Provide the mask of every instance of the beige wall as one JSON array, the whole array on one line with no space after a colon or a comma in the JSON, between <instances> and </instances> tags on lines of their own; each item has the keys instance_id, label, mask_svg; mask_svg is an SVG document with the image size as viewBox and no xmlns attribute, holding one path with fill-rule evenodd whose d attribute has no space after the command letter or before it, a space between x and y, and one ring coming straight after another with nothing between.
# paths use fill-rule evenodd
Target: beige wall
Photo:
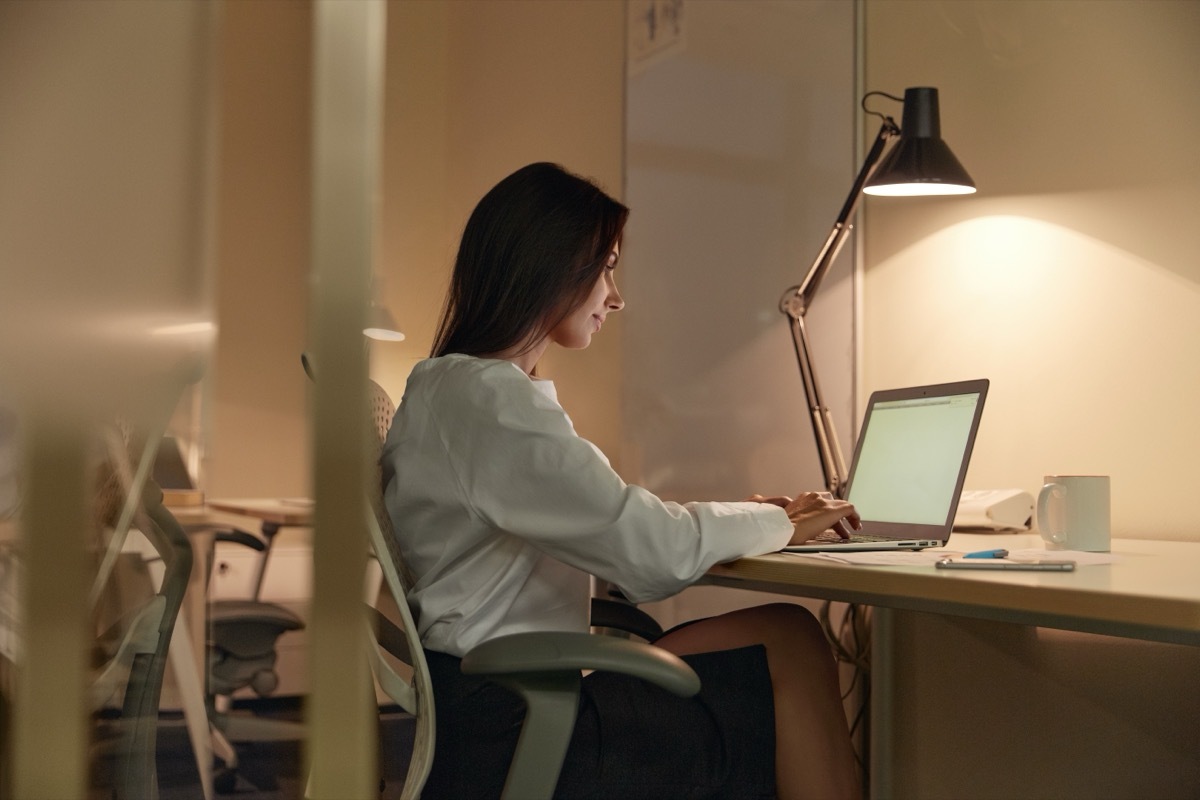
<instances>
[{"instance_id":1,"label":"beige wall","mask_svg":"<svg viewBox=\"0 0 1200 800\"><path fill-rule=\"evenodd\" d=\"M631 212L621 267L626 341L622 357L624 410L623 477L669 500L685 501L788 494L822 485L819 458L804 406L804 390L787 323L777 306L784 291L799 282L828 234L855 173L855 8L840 0L783 3L745 0L687 5L684 44L630 70L626 100L626 183ZM806 318L825 402L834 417L844 447L853 442L853 248L846 248L827 277ZM797 599L708 587L694 587L646 607L664 627L766 602Z\"/></svg>"},{"instance_id":2,"label":"beige wall","mask_svg":"<svg viewBox=\"0 0 1200 800\"><path fill-rule=\"evenodd\" d=\"M409 370L429 352L456 244L448 206L450 162L448 136L448 72L450 63L448 14L446 4L394 2L388 5L388 56L386 61L381 226L381 252L377 269L376 290L396 318L407 339L399 343L372 343L372 376L399 402Z\"/></svg>"},{"instance_id":3,"label":"beige wall","mask_svg":"<svg viewBox=\"0 0 1200 800\"><path fill-rule=\"evenodd\" d=\"M1200 444L1200 369L1200 229L1192 218L1200 202L1200 163L1194 139L1200 120L1200 4L1192 2L868 2L865 57L867 88L895 90L925 84L940 88L943 134L980 187L974 198L903 202L873 198L867 205L861 391L919 382L988 377L993 383L967 484L968 488L1019 488L1036 493L1044 473L1112 474L1113 522L1116 535L1161 538L1200 538L1200 531L1177 501L1194 493Z\"/></svg>"},{"instance_id":4,"label":"beige wall","mask_svg":"<svg viewBox=\"0 0 1200 800\"><path fill-rule=\"evenodd\" d=\"M626 182L631 211L621 277L628 305L623 314L627 339L622 360L626 417L623 459L626 477L667 499L684 501L792 494L824 483L788 322L779 309L780 296L800 282L828 235L855 173L855 16L853 4L835 0L799 3L745 2L688 4L682 46L631 68L626 96ZM824 400L845 445L853 438L853 248L846 248L825 279L805 319Z\"/></svg>"},{"instance_id":5,"label":"beige wall","mask_svg":"<svg viewBox=\"0 0 1200 800\"><path fill-rule=\"evenodd\" d=\"M399 401L408 372L429 352L461 229L475 203L495 182L527 163L549 159L594 179L619 198L622 190L624 4L604 1L560 3L502 0L490 2L389 3L389 54L385 128L382 252L378 267L382 292L408 338L401 344L373 344L372 368L375 378ZM582 433L608 452L616 454L620 431L618 382L621 327L618 316L586 352L549 353L542 373L558 382L561 398Z\"/></svg>"},{"instance_id":6,"label":"beige wall","mask_svg":"<svg viewBox=\"0 0 1200 800\"><path fill-rule=\"evenodd\" d=\"M498 180L529 161L552 160L594 178L618 197L622 192L624 4L607 2L472 2L390 2L377 292L398 319L407 341L372 344L372 375L399 401L409 370L429 351L461 228L475 202ZM310 461L306 387L298 356L307 347L311 28L311 6L305 2L228 3L223 26L222 150L218 285L219 340L211 373L210 445L205 474L209 496L284 496L309 494ZM612 454L619 450L619 317L587 352L549 355L543 372L556 380L581 433Z\"/></svg>"},{"instance_id":7,"label":"beige wall","mask_svg":"<svg viewBox=\"0 0 1200 800\"><path fill-rule=\"evenodd\" d=\"M988 376L992 384L967 488L1016 487L1036 493L1045 472L1111 473L1115 535L1200 539L1185 500L1194 494L1200 422L1195 410L1200 383L1200 229L1191 218L1200 203L1200 163L1193 140L1200 118L1200 4L1192 2L942 1L866 2L866 87L893 91L921 84L940 88L943 134L979 185L979 195L965 199L867 202L860 389ZM1200 656L1195 649L901 613L898 620L898 740L889 751L896 770L895 796L925 798L1193 797L1200 777L1195 676Z\"/></svg>"},{"instance_id":8,"label":"beige wall","mask_svg":"<svg viewBox=\"0 0 1200 800\"><path fill-rule=\"evenodd\" d=\"M1195 678L1200 670L1200 648L1184 645L1152 645L1134 640L1085 635L954 617L897 613L894 657L905 666L894 679L897 696L893 711L898 734L888 754L895 773L892 797L924 800L1094 800L1098 798L1138 800L1195 798L1200 781L1200 697Z\"/></svg>"},{"instance_id":9,"label":"beige wall","mask_svg":"<svg viewBox=\"0 0 1200 800\"><path fill-rule=\"evenodd\" d=\"M310 205L311 87L311 5L307 2L267 0L251 3L225 3L221 31L222 70L219 115L221 130L218 215L217 286L218 341L210 371L208 423L210 438L204 486L210 497L300 496L309 494L309 434L305 379L299 358L307 343Z\"/></svg>"}]
</instances>

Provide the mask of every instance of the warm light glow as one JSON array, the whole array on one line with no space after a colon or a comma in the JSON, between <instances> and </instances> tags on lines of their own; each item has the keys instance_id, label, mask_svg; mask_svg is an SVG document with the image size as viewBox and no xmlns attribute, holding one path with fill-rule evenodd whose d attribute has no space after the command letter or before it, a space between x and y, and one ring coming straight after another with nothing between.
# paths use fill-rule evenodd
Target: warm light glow
<instances>
[{"instance_id":1,"label":"warm light glow","mask_svg":"<svg viewBox=\"0 0 1200 800\"><path fill-rule=\"evenodd\" d=\"M942 183L902 183L896 184L869 186L864 188L864 193L877 196L920 196L961 195L972 194L976 192L976 188L972 186Z\"/></svg>"},{"instance_id":2,"label":"warm light glow","mask_svg":"<svg viewBox=\"0 0 1200 800\"><path fill-rule=\"evenodd\" d=\"M364 335L375 340L396 342L405 340L405 335L398 330L398 324L388 308L373 302L369 311L369 323L363 330Z\"/></svg>"},{"instance_id":3,"label":"warm light glow","mask_svg":"<svg viewBox=\"0 0 1200 800\"><path fill-rule=\"evenodd\" d=\"M376 340L397 342L405 340L405 334L398 331L382 328L367 327L363 332L365 336Z\"/></svg>"},{"instance_id":4,"label":"warm light glow","mask_svg":"<svg viewBox=\"0 0 1200 800\"><path fill-rule=\"evenodd\" d=\"M215 334L217 329L215 324L210 321L194 322L168 325L152 328L150 334L157 336L175 336L204 335Z\"/></svg>"}]
</instances>

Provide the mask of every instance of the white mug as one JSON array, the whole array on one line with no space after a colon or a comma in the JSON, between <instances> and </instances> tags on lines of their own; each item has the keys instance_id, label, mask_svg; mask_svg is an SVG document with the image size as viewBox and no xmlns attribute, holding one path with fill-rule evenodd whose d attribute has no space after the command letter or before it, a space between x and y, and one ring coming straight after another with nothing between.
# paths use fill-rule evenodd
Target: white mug
<instances>
[{"instance_id":1,"label":"white mug","mask_svg":"<svg viewBox=\"0 0 1200 800\"><path fill-rule=\"evenodd\" d=\"M1111 547L1110 476L1059 476L1047 475L1039 495L1037 517L1039 532L1044 540L1059 549L1099 552L1109 552Z\"/></svg>"}]
</instances>

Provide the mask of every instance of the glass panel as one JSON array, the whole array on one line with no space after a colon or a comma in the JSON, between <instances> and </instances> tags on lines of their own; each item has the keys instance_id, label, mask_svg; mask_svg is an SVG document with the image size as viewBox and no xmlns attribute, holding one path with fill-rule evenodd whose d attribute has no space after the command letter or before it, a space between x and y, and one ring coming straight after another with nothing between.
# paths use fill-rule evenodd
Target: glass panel
<instances>
[{"instance_id":1,"label":"glass panel","mask_svg":"<svg viewBox=\"0 0 1200 800\"><path fill-rule=\"evenodd\" d=\"M673 500L738 499L752 493L790 494L823 486L787 320L777 306L786 288L799 282L827 236L857 172L855 160L855 4L840 2L679 3L668 0L634 0L629 7L630 59L627 88L626 199L632 211L620 268L626 300L624 366L625 433L621 464L629 479ZM853 298L850 248L844 249L807 316L822 388L848 452L853 441Z\"/></svg>"}]
</instances>

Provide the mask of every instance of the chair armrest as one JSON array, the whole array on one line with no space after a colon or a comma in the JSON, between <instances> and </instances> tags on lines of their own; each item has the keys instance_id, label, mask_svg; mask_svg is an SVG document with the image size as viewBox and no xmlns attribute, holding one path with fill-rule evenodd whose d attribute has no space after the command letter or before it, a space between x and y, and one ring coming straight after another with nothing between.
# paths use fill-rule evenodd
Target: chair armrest
<instances>
[{"instance_id":1,"label":"chair armrest","mask_svg":"<svg viewBox=\"0 0 1200 800\"><path fill-rule=\"evenodd\" d=\"M697 694L701 683L695 672L675 655L654 646L621 638L581 633L530 632L499 637L477 646L465 655L460 666L464 673L488 676L521 696L526 702L526 714L503 791L503 798L552 798L577 714L581 669L605 670L638 677L684 698Z\"/></svg>"},{"instance_id":2,"label":"chair armrest","mask_svg":"<svg viewBox=\"0 0 1200 800\"><path fill-rule=\"evenodd\" d=\"M619 638L598 636L584 633L562 633L530 632L499 637L477 646L463 657L461 668L464 673L496 676L578 671L586 669L610 671L635 676L682 697L694 696L700 690L700 680L694 671L676 655L650 645Z\"/></svg>"},{"instance_id":3,"label":"chair armrest","mask_svg":"<svg viewBox=\"0 0 1200 800\"><path fill-rule=\"evenodd\" d=\"M593 627L606 628L633 634L647 641L657 639L663 632L661 627L653 617L627 601L606 599L597 597L592 598L590 623Z\"/></svg>"},{"instance_id":4,"label":"chair armrest","mask_svg":"<svg viewBox=\"0 0 1200 800\"><path fill-rule=\"evenodd\" d=\"M234 528L233 529L217 531L214 536L214 540L218 542L231 542L239 544L257 551L262 552L267 549L266 543L259 537L240 529Z\"/></svg>"}]
</instances>

